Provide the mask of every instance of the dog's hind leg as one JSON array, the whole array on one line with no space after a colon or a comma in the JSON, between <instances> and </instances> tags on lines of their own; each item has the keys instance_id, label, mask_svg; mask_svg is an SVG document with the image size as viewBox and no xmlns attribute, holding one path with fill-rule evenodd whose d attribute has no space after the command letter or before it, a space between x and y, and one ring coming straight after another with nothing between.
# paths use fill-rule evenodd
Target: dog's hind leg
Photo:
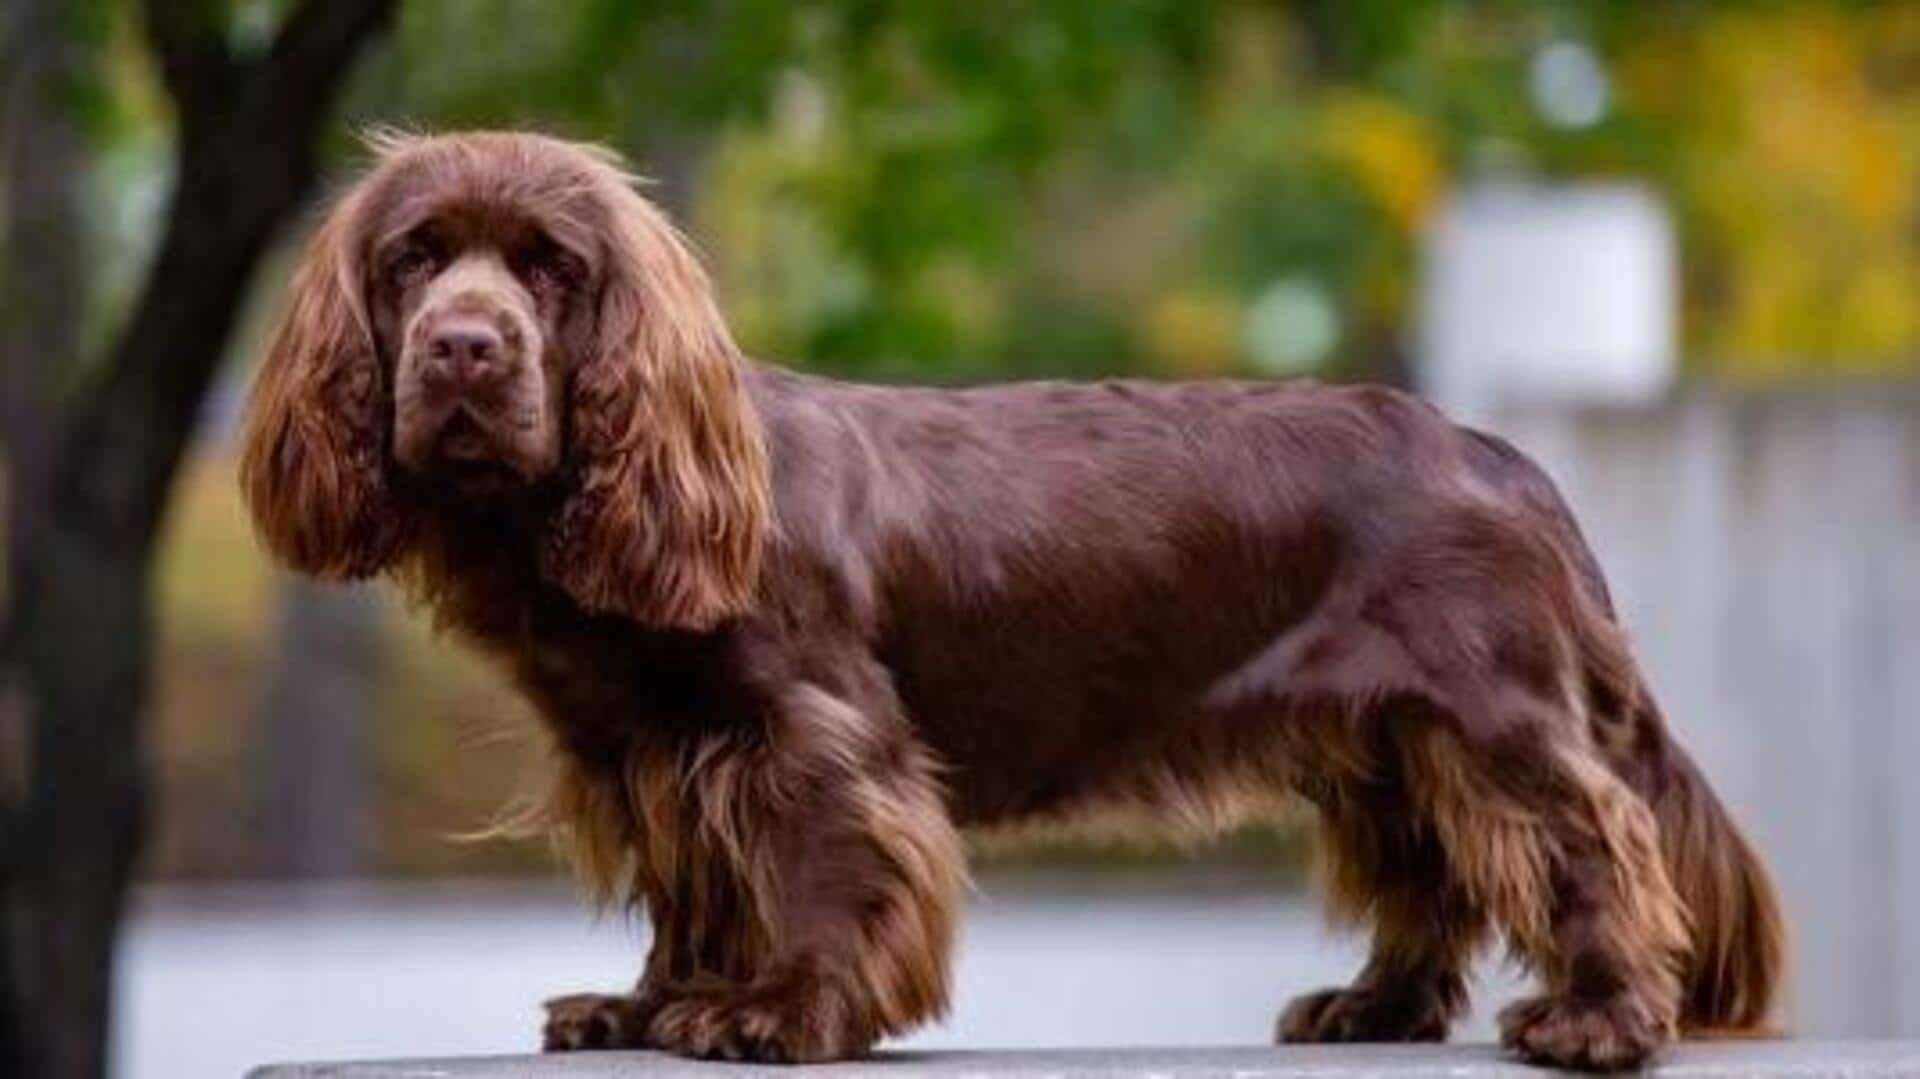
<instances>
[{"instance_id":1,"label":"dog's hind leg","mask_svg":"<svg viewBox=\"0 0 1920 1079\"><path fill-rule=\"evenodd\" d=\"M1687 912L1668 875L1654 812L1603 760L1592 729L1593 694L1581 644L1598 617L1577 568L1552 535L1523 513L1466 499L1434 509L1417 545L1411 545L1352 602L1352 619L1316 651L1330 658L1299 676L1329 688L1350 687L1351 725L1380 778L1401 788L1416 833L1434 837L1450 878L1544 982L1544 993L1508 1008L1499 1018L1503 1043L1530 1062L1573 1068L1617 1069L1641 1066L1676 1034L1682 976L1691 946Z\"/></svg>"},{"instance_id":2,"label":"dog's hind leg","mask_svg":"<svg viewBox=\"0 0 1920 1079\"><path fill-rule=\"evenodd\" d=\"M1487 935L1487 918L1449 868L1446 852L1428 822L1418 818L1396 786L1344 787L1325 790L1316 800L1320 810L1320 853L1329 903L1337 915L1356 924L1370 924L1374 934L1368 961L1348 987L1323 989L1294 999L1278 1018L1276 1039L1283 1042L1441 1041L1466 1004L1468 967Z\"/></svg>"},{"instance_id":3,"label":"dog's hind leg","mask_svg":"<svg viewBox=\"0 0 1920 1079\"><path fill-rule=\"evenodd\" d=\"M1655 820L1647 805L1598 760L1571 718L1509 686L1483 700L1493 722L1436 715L1399 732L1409 790L1436 834L1460 885L1505 933L1512 949L1543 977L1546 992L1505 1009L1500 1018L1502 1041L1528 1061L1564 1067L1606 1070L1639 1066L1673 1036L1678 1015L1680 974L1688 948L1686 914L1663 865Z\"/></svg>"}]
</instances>

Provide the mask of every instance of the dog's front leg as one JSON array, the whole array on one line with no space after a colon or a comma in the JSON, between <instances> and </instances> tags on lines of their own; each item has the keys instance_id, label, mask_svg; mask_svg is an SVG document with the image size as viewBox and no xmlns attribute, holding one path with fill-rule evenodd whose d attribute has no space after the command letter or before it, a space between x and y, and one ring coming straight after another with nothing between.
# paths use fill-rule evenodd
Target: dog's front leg
<instances>
[{"instance_id":1,"label":"dog's front leg","mask_svg":"<svg viewBox=\"0 0 1920 1079\"><path fill-rule=\"evenodd\" d=\"M820 1061L859 1055L880 1039L940 1014L945 1008L951 938L964 876L961 848L944 806L932 761L899 718L802 683L782 691L765 729L711 735L680 750L671 804L641 810L648 820L675 820L672 841L647 840L649 859L661 870L648 906L655 922L655 951L639 992L630 998L585 998L591 1023L618 1027L620 1035L600 1044L640 1044L693 1056L766 1061ZM562 997L560 1020L580 1009Z\"/></svg>"},{"instance_id":2,"label":"dog's front leg","mask_svg":"<svg viewBox=\"0 0 1920 1079\"><path fill-rule=\"evenodd\" d=\"M695 978L696 958L720 955L738 934L728 934L723 921L682 917L677 913L676 896L694 893L685 879L645 879L637 883L655 933L644 969L633 991L625 993L584 992L558 996L544 1001L546 1020L541 1037L544 1052L609 1049L636 1049L650 1047L647 1032L652 1019L674 988ZM690 935L694 929L704 930L703 939Z\"/></svg>"}]
</instances>

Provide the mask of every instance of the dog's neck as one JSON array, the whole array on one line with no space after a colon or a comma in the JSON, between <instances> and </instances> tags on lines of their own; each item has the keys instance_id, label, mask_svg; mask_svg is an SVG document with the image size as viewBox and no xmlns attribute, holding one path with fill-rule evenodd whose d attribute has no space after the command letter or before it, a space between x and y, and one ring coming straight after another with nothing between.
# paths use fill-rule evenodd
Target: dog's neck
<instances>
[{"instance_id":1,"label":"dog's neck","mask_svg":"<svg viewBox=\"0 0 1920 1079\"><path fill-rule=\"evenodd\" d=\"M397 564L393 575L414 601L427 609L440 627L492 654L510 654L577 645L591 651L601 642L616 641L629 662L635 654L670 653L676 655L724 635L724 629L701 633L651 628L619 616L585 611L571 595L539 573L542 545L547 542L543 516L504 507L469 504L436 508L417 521L408 555Z\"/></svg>"}]
</instances>

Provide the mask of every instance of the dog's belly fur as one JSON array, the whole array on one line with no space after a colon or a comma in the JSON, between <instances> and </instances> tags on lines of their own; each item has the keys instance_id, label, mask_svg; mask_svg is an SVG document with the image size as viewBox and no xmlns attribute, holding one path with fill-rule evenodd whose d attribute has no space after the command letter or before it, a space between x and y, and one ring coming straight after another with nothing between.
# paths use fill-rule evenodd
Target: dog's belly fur
<instances>
[{"instance_id":1,"label":"dog's belly fur","mask_svg":"<svg viewBox=\"0 0 1920 1079\"><path fill-rule=\"evenodd\" d=\"M1072 824L1081 818L1122 812L1130 825L1157 821L1182 830L1212 831L1271 801L1319 756L1299 725L1323 727L1336 718L1324 705L1335 687L1323 660L1311 655L1315 642L1338 640L1340 615L1315 609L1282 625L1248 617L1229 632L1193 634L1175 595L1141 625L1102 623L1096 617L1042 641L1010 641L992 634L990 616L976 630L892 643L880 649L902 698L905 714L948 768L946 781L956 821L967 827Z\"/></svg>"}]
</instances>

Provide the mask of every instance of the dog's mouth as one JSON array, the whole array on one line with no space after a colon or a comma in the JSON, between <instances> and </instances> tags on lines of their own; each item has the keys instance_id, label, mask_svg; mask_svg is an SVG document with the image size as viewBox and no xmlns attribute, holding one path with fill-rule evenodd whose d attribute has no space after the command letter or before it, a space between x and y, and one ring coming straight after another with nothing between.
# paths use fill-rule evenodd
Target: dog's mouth
<instances>
[{"instance_id":1,"label":"dog's mouth","mask_svg":"<svg viewBox=\"0 0 1920 1079\"><path fill-rule=\"evenodd\" d=\"M458 408L449 417L435 438L433 452L434 470L464 493L476 495L500 494L519 487L525 480L498 438L465 408Z\"/></svg>"},{"instance_id":2,"label":"dog's mouth","mask_svg":"<svg viewBox=\"0 0 1920 1079\"><path fill-rule=\"evenodd\" d=\"M496 463L496 450L491 436L465 407L455 410L442 427L436 439L435 456L443 463L465 465Z\"/></svg>"}]
</instances>

